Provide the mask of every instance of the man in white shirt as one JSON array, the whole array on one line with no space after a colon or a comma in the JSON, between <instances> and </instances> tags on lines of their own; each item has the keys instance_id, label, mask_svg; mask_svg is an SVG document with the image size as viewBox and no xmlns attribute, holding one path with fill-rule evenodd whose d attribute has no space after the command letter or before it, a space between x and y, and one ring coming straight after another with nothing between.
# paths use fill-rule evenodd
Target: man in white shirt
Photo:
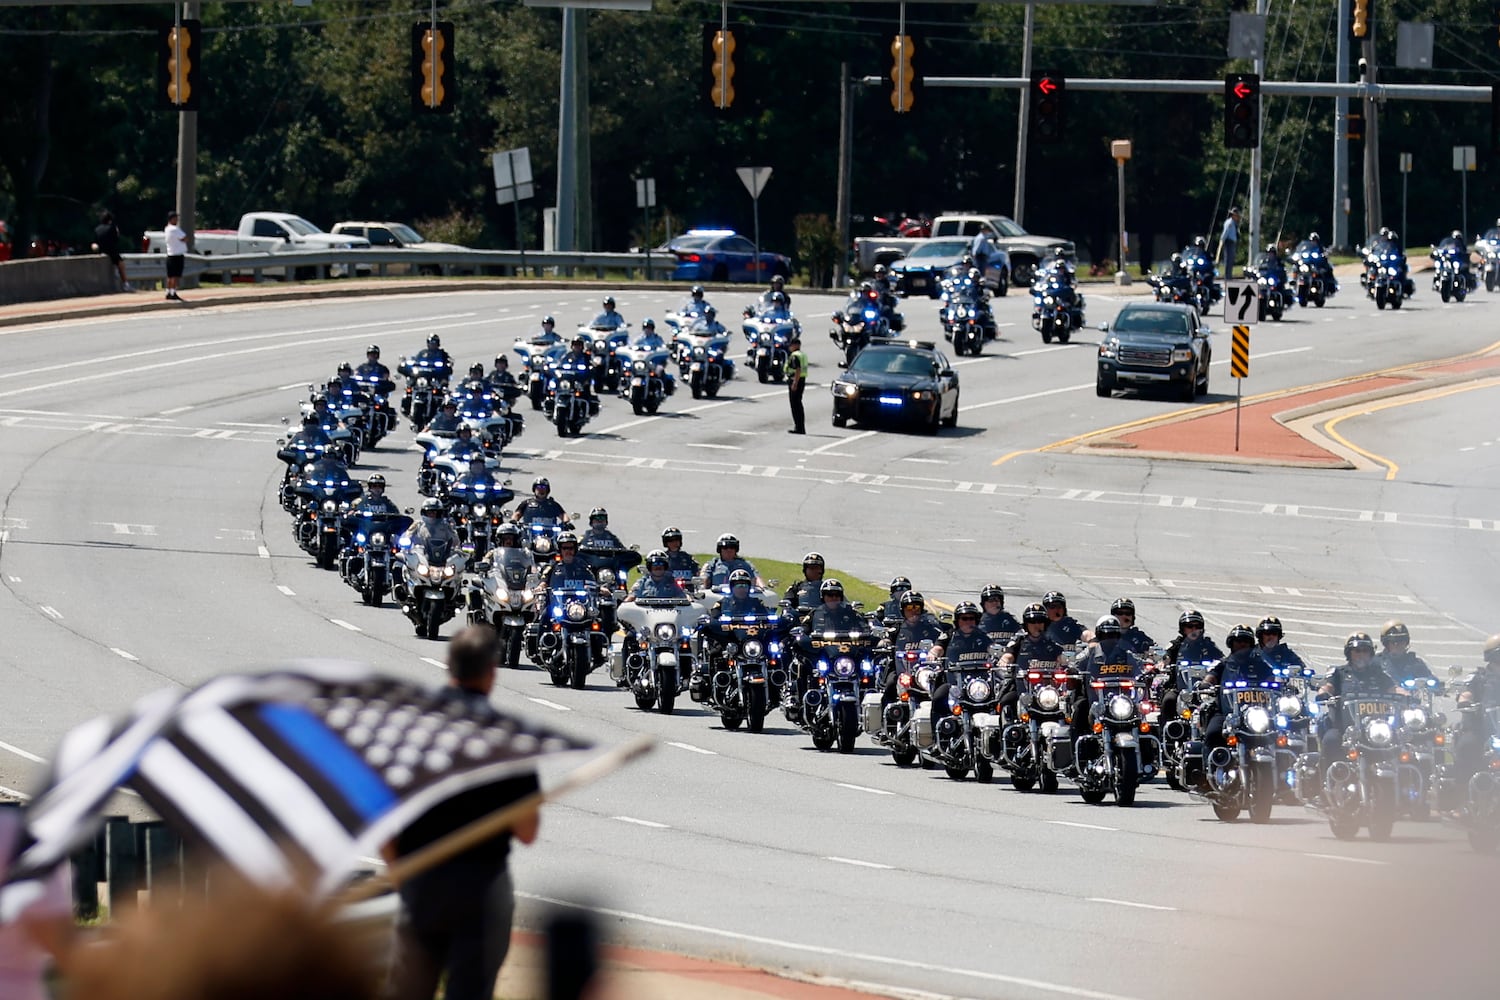
<instances>
[{"instance_id":1,"label":"man in white shirt","mask_svg":"<svg viewBox=\"0 0 1500 1000\"><path fill-rule=\"evenodd\" d=\"M993 239L993 235L988 229L981 226L979 230L975 235L971 245L970 252L974 259L975 263L983 276L987 273L989 260L996 247Z\"/></svg>"},{"instance_id":2,"label":"man in white shirt","mask_svg":"<svg viewBox=\"0 0 1500 1000\"><path fill-rule=\"evenodd\" d=\"M187 234L179 224L179 214L175 211L168 213L164 234L167 258L166 299L174 301L182 301L178 293L178 285L184 269L185 259L188 249Z\"/></svg>"}]
</instances>

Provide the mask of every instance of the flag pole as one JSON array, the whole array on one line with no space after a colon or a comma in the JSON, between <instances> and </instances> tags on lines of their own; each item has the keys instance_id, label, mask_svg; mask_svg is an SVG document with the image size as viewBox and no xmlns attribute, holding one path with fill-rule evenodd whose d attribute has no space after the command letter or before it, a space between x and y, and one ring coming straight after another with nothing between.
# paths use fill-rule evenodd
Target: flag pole
<instances>
[{"instance_id":1,"label":"flag pole","mask_svg":"<svg viewBox=\"0 0 1500 1000\"><path fill-rule=\"evenodd\" d=\"M541 806L599 780L654 749L656 740L649 736L643 736L614 748L568 773L550 790L537 792L472 822L398 860L383 873L349 887L339 896L338 902L346 906L379 895L403 881L428 870L510 829Z\"/></svg>"}]
</instances>

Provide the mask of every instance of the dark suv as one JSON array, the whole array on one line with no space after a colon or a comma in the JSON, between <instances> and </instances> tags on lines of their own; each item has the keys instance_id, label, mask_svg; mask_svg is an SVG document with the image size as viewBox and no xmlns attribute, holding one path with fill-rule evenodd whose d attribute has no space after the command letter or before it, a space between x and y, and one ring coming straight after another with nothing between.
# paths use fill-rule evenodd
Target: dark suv
<instances>
[{"instance_id":1,"label":"dark suv","mask_svg":"<svg viewBox=\"0 0 1500 1000\"><path fill-rule=\"evenodd\" d=\"M1131 387L1144 389L1158 387L1175 390L1186 403L1208 391L1211 356L1210 330L1202 321L1195 306L1163 303L1128 303L1120 310L1112 324L1101 324L1099 328L1104 335L1098 350L1096 388L1098 397L1108 397L1117 388Z\"/></svg>"}]
</instances>

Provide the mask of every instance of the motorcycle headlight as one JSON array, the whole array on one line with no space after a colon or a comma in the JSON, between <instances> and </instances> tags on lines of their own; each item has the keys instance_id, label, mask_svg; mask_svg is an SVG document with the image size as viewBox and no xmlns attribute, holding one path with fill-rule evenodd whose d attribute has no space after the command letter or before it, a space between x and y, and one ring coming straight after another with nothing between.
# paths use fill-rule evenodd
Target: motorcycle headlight
<instances>
[{"instance_id":1,"label":"motorcycle headlight","mask_svg":"<svg viewBox=\"0 0 1500 1000\"><path fill-rule=\"evenodd\" d=\"M1281 695L1278 701L1278 713L1290 717L1295 716L1300 714L1302 710L1302 703L1299 697L1292 695Z\"/></svg>"},{"instance_id":2,"label":"motorcycle headlight","mask_svg":"<svg viewBox=\"0 0 1500 1000\"><path fill-rule=\"evenodd\" d=\"M751 639L744 643L743 650L744 655L749 658L759 658L764 653L764 647L760 641Z\"/></svg>"},{"instance_id":3,"label":"motorcycle headlight","mask_svg":"<svg viewBox=\"0 0 1500 1000\"><path fill-rule=\"evenodd\" d=\"M361 544L365 543L367 537L362 533L356 533L355 538L355 542Z\"/></svg>"},{"instance_id":4,"label":"motorcycle headlight","mask_svg":"<svg viewBox=\"0 0 1500 1000\"><path fill-rule=\"evenodd\" d=\"M472 509L473 514L477 516L486 516L488 512L487 505L475 504Z\"/></svg>"},{"instance_id":5,"label":"motorcycle headlight","mask_svg":"<svg viewBox=\"0 0 1500 1000\"><path fill-rule=\"evenodd\" d=\"M1500 735L1490 737L1490 747L1492 751L1500 751Z\"/></svg>"},{"instance_id":6,"label":"motorcycle headlight","mask_svg":"<svg viewBox=\"0 0 1500 1000\"><path fill-rule=\"evenodd\" d=\"M1262 706L1249 706L1243 714L1243 721L1247 729L1253 734L1263 734L1270 730L1272 722L1269 712Z\"/></svg>"},{"instance_id":7,"label":"motorcycle headlight","mask_svg":"<svg viewBox=\"0 0 1500 1000\"><path fill-rule=\"evenodd\" d=\"M706 355L704 348L700 347L694 349L693 356L695 359L702 360Z\"/></svg>"},{"instance_id":8,"label":"motorcycle headlight","mask_svg":"<svg viewBox=\"0 0 1500 1000\"><path fill-rule=\"evenodd\" d=\"M1108 712L1111 718L1117 721L1125 721L1131 718L1135 711L1134 703L1129 699L1121 695L1117 695L1111 698L1108 707Z\"/></svg>"},{"instance_id":9,"label":"motorcycle headlight","mask_svg":"<svg viewBox=\"0 0 1500 1000\"><path fill-rule=\"evenodd\" d=\"M1057 689L1051 686L1039 688L1034 697L1038 708L1047 711L1055 711L1060 705L1060 695Z\"/></svg>"},{"instance_id":10,"label":"motorcycle headlight","mask_svg":"<svg viewBox=\"0 0 1500 1000\"><path fill-rule=\"evenodd\" d=\"M664 641L669 641L675 638L676 634L676 626L670 623L663 622L656 625L654 629L654 633L657 638Z\"/></svg>"},{"instance_id":11,"label":"motorcycle headlight","mask_svg":"<svg viewBox=\"0 0 1500 1000\"><path fill-rule=\"evenodd\" d=\"M567 604L565 610L566 617L571 621L582 621L586 615L586 608L582 603L574 601Z\"/></svg>"},{"instance_id":12,"label":"motorcycle headlight","mask_svg":"<svg viewBox=\"0 0 1500 1000\"><path fill-rule=\"evenodd\" d=\"M456 572L456 567L449 565L442 568L442 576L445 578L451 578L455 576Z\"/></svg>"},{"instance_id":13,"label":"motorcycle headlight","mask_svg":"<svg viewBox=\"0 0 1500 1000\"><path fill-rule=\"evenodd\" d=\"M834 672L841 677L850 677L854 675L856 671L856 663L852 658L846 657L839 657L834 664Z\"/></svg>"},{"instance_id":14,"label":"motorcycle headlight","mask_svg":"<svg viewBox=\"0 0 1500 1000\"><path fill-rule=\"evenodd\" d=\"M1051 305L1055 303L1054 297L1050 296L1046 296L1044 299L1044 304Z\"/></svg>"},{"instance_id":15,"label":"motorcycle headlight","mask_svg":"<svg viewBox=\"0 0 1500 1000\"><path fill-rule=\"evenodd\" d=\"M335 501L331 500L325 500L322 506L322 510L331 512L337 510L337 505Z\"/></svg>"},{"instance_id":16,"label":"motorcycle headlight","mask_svg":"<svg viewBox=\"0 0 1500 1000\"><path fill-rule=\"evenodd\" d=\"M427 563L422 563L418 565L416 572L419 577L425 578L429 576L431 572L431 568Z\"/></svg>"},{"instance_id":17,"label":"motorcycle headlight","mask_svg":"<svg viewBox=\"0 0 1500 1000\"><path fill-rule=\"evenodd\" d=\"M549 537L543 536L537 539L535 545L535 551L539 553L547 553L551 551L552 547L552 541Z\"/></svg>"},{"instance_id":18,"label":"motorcycle headlight","mask_svg":"<svg viewBox=\"0 0 1500 1000\"><path fill-rule=\"evenodd\" d=\"M573 381L566 379L560 381L558 388L564 391L569 391L573 389Z\"/></svg>"},{"instance_id":19,"label":"motorcycle headlight","mask_svg":"<svg viewBox=\"0 0 1500 1000\"><path fill-rule=\"evenodd\" d=\"M1364 728L1365 739L1371 746L1380 747L1389 745L1393 738L1393 732L1390 723L1383 719L1371 719L1366 721Z\"/></svg>"},{"instance_id":20,"label":"motorcycle headlight","mask_svg":"<svg viewBox=\"0 0 1500 1000\"><path fill-rule=\"evenodd\" d=\"M370 538L370 544L374 546L383 546L387 544L387 536L383 533L375 533Z\"/></svg>"},{"instance_id":21,"label":"motorcycle headlight","mask_svg":"<svg viewBox=\"0 0 1500 1000\"><path fill-rule=\"evenodd\" d=\"M1427 715L1424 709L1417 707L1404 709L1402 716L1403 725L1407 727L1418 729L1426 728L1427 720Z\"/></svg>"},{"instance_id":22,"label":"motorcycle headlight","mask_svg":"<svg viewBox=\"0 0 1500 1000\"><path fill-rule=\"evenodd\" d=\"M599 572L598 577L601 585L607 587L612 587L616 582L616 575L613 570L605 569Z\"/></svg>"},{"instance_id":23,"label":"motorcycle headlight","mask_svg":"<svg viewBox=\"0 0 1500 1000\"><path fill-rule=\"evenodd\" d=\"M987 700L991 694L991 686L987 681L976 678L968 682L965 690L967 698L971 701L980 702Z\"/></svg>"},{"instance_id":24,"label":"motorcycle headlight","mask_svg":"<svg viewBox=\"0 0 1500 1000\"><path fill-rule=\"evenodd\" d=\"M770 346L774 340L770 333L764 333L760 335L760 343L763 345Z\"/></svg>"},{"instance_id":25,"label":"motorcycle headlight","mask_svg":"<svg viewBox=\"0 0 1500 1000\"><path fill-rule=\"evenodd\" d=\"M636 361L633 365L633 371L637 374L644 375L647 370L647 364L643 361Z\"/></svg>"}]
</instances>

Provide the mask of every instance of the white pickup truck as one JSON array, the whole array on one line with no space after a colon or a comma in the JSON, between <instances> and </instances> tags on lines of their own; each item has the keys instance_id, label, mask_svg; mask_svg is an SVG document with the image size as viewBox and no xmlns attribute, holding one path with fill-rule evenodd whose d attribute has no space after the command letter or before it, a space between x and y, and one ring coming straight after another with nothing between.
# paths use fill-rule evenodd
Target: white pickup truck
<instances>
[{"instance_id":1,"label":"white pickup truck","mask_svg":"<svg viewBox=\"0 0 1500 1000\"><path fill-rule=\"evenodd\" d=\"M932 225L931 238L973 237L982 229L990 232L996 244L1009 254L1012 287L1024 287L1030 284L1037 263L1060 245L1070 262L1075 256L1075 245L1067 239L1030 234L1007 216L987 214L949 213L937 216ZM854 240L855 258L860 273L869 274L877 264L889 264L904 256L925 239L900 237L867 237Z\"/></svg>"},{"instance_id":2,"label":"white pickup truck","mask_svg":"<svg viewBox=\"0 0 1500 1000\"><path fill-rule=\"evenodd\" d=\"M350 235L326 233L314 224L296 214L277 212L251 212L242 216L237 230L201 229L194 234L194 251L202 255L222 255L341 249L369 249L369 239ZM165 253L165 239L163 231L149 231L144 234L145 253Z\"/></svg>"}]
</instances>

